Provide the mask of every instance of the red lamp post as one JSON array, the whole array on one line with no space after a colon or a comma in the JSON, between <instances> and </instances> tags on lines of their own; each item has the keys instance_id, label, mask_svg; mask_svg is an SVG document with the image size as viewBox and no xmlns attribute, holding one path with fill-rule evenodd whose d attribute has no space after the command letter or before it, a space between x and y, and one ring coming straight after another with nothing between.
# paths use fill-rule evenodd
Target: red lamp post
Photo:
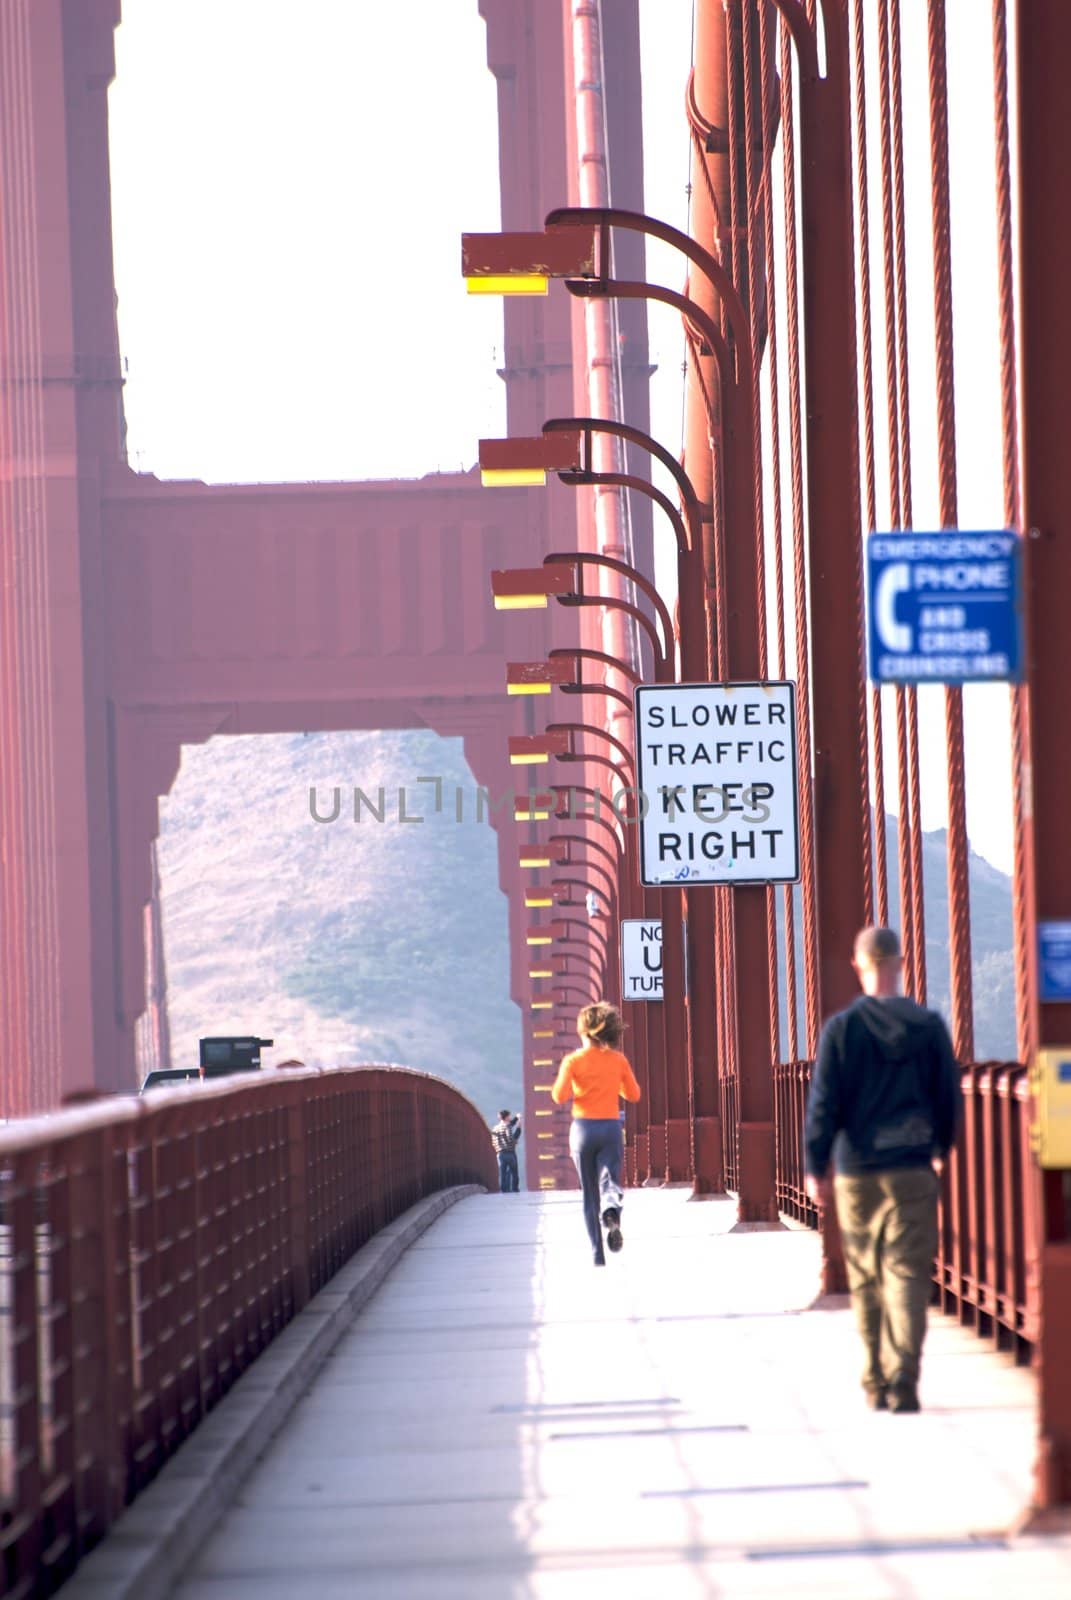
<instances>
[{"instance_id":1,"label":"red lamp post","mask_svg":"<svg viewBox=\"0 0 1071 1600\"><path fill-rule=\"evenodd\" d=\"M666 513L676 540L680 670L682 681L702 681L715 675L716 651L713 608L707 603L713 591L707 564L712 536L711 508L702 506L690 478L678 461L651 436L622 422L581 418L560 419L545 422L543 436L569 440L569 451L579 435L581 464L558 471L562 482L577 485L617 485L646 495ZM718 1056L717 979L708 984L696 983L687 997L687 1058L690 1063L688 1085L694 1152L694 1184L697 1195L723 1191L722 1124L717 1066ZM683 513L652 484L635 475L592 471L591 434L605 431L646 451L669 472L677 485ZM716 946L715 900L703 887L682 890L683 932L689 953L688 970L698 974ZM673 932L666 950L663 918L664 970L674 971ZM661 890L663 904L671 904L675 891ZM600 652L578 652L598 657L605 664L610 664ZM551 658L566 656L568 650L551 651ZM576 685L561 685L564 692L578 692Z\"/></svg>"},{"instance_id":2,"label":"red lamp post","mask_svg":"<svg viewBox=\"0 0 1071 1600\"><path fill-rule=\"evenodd\" d=\"M700 336L718 365L722 412L722 525L733 533L720 550L715 545L713 527L703 529L706 587L725 596L716 636L719 678L760 679L766 674L757 631L763 576L758 569L753 473L755 446L753 410L754 380L749 321L727 271L690 237L640 214L613 208L557 210L549 215L546 237L555 236L557 256L543 249L546 274L563 277L570 292L580 297L651 298L677 308ZM769 973L766 937L766 890L760 886L733 888L730 903L737 973L746 973L754 991L746 1004L734 1004L739 1082L739 1214L741 1221L777 1221L773 1109L773 1048L769 1016ZM707 277L720 297L733 342L731 347L715 322L692 298L655 285L610 279L610 230L615 226L642 232L677 246ZM537 247L534 236L514 237L513 248L496 257L516 272ZM486 236L468 236L463 250L471 270L477 270ZM589 242L576 230L586 224L593 230ZM713 941L707 954L713 963Z\"/></svg>"},{"instance_id":3,"label":"red lamp post","mask_svg":"<svg viewBox=\"0 0 1071 1600\"><path fill-rule=\"evenodd\" d=\"M646 1093L636 1116L636 1165L641 1176L661 1179L667 1174L666 1103L666 1060L681 1061L683 1052L670 1024L671 1047L666 1050L662 1029L666 1013L660 1017L648 1006L644 1013L644 1027L637 1035L637 1071ZM569 845L599 854L612 871L602 870L608 885L620 884L619 904L624 914L633 876L625 867L625 844L616 827L604 815L585 815L586 822L600 825L608 835L612 850L586 833L560 834L546 844L532 844L521 847L521 865L540 869L567 861ZM515 737L510 744L511 760L518 763L548 761L552 754L563 755L570 734L558 729L543 735ZM601 652L579 647L552 652L555 668L561 668L571 659L590 658L606 664L614 663ZM631 702L607 684L592 685L592 689L620 697L632 712ZM652 907L651 891L644 891L643 912L648 920L658 914ZM596 726L578 724L564 726L614 739ZM554 674L559 687L577 693L582 685L564 682L561 670ZM537 675L537 664L527 664L523 672L528 681ZM600 802L604 798L592 790L582 791ZM530 578L515 587L533 589ZM575 801L570 806L569 815L576 820ZM627 757L629 752L616 740L618 749ZM539 968L538 975L548 976L547 968ZM627 788L627 776L621 775ZM672 947L672 924L669 941Z\"/></svg>"},{"instance_id":4,"label":"red lamp post","mask_svg":"<svg viewBox=\"0 0 1071 1600\"><path fill-rule=\"evenodd\" d=\"M699 892L641 887L635 849L629 852L629 874L638 894L627 896L635 914L662 922L663 997L661 1023L647 1011L645 1024L648 1064L658 1062L657 1033L661 1031L665 1116L656 1121L652 1113L648 1156L651 1173L670 1182L694 1178L698 1192L712 1192L721 1188L721 1124L718 1118L714 988L697 985L693 1002L686 994L686 916L692 911L695 933L708 932L707 950L713 952L712 900ZM492 593L517 607L530 595L541 605L552 595L561 603L607 605L630 612L644 627L653 646L656 682L675 682L673 627L667 607L653 585L627 565L602 556L554 553L545 559L545 568L556 575L541 584L538 570L492 573ZM689 625L681 634L682 658L687 644L689 665L700 654L707 677L703 582L686 565L700 557L698 503L682 470L667 457L665 463L675 471L687 509L688 525L674 512L682 584L681 603ZM569 469L578 482L586 472L583 452L573 446L603 424L574 419L543 432L547 455L540 457L538 439L522 441L516 463L561 460L560 443L564 438L577 465ZM650 601L661 626L661 640L646 613L617 597L589 596L581 588L586 565L609 568L633 580ZM509 441L481 441L481 462L492 459L498 471L510 471ZM605 653L576 648L552 652L555 667L584 654L619 668ZM695 1134L698 1093L706 1139ZM573 587L564 589L558 573L573 568ZM608 757L589 754L588 758L622 774ZM696 1072L696 1047L702 1050L703 1073ZM691 971L703 970L693 947ZM623 429L634 440L647 438L636 430ZM608 733L604 735L628 756L622 744ZM625 698L609 684L608 693ZM635 788L624 778L623 789ZM653 450L665 455L653 440Z\"/></svg>"},{"instance_id":5,"label":"red lamp post","mask_svg":"<svg viewBox=\"0 0 1071 1600\"><path fill-rule=\"evenodd\" d=\"M648 921L659 920L662 926L663 968L663 999L657 1011L644 1001L642 1014L647 1035L649 1109L642 1120L648 1140L641 1154L644 1175L669 1182L684 1181L691 1175L689 1125L690 1085L687 1015L684 987L684 944L678 891L649 889L640 885L632 818L624 819L626 864L631 886L628 911ZM622 783L624 792L635 791L635 769L631 754L611 733L585 723L549 724L548 733L571 735L588 734L605 739L618 750L632 772L608 757L572 750L562 755L560 760L593 760L608 767ZM652 1049L660 1030L662 1050Z\"/></svg>"},{"instance_id":6,"label":"red lamp post","mask_svg":"<svg viewBox=\"0 0 1071 1600\"><path fill-rule=\"evenodd\" d=\"M674 634L669 613L653 585L626 564L609 557L581 553L548 555L543 568L492 572L492 589L496 606L518 609L527 605L546 605L553 595L560 603L598 605L627 612L645 629L652 644L658 681L673 681ZM636 1067L642 1088L651 1084L655 1099L672 1106L672 1146L663 1113L642 1154L652 1176L669 1181L688 1178L691 1169L688 1127L691 1076L684 1020L678 1028L671 1004L663 1004L660 1020L646 1008L643 1030L636 1030ZM513 461L505 449L512 441L482 441L481 462L492 462L496 471L533 470L532 461L558 462L557 441L574 437L564 430L558 436L540 436ZM631 579L650 601L662 630L660 635L645 611L615 596L593 595L583 590L584 567L608 569ZM641 889L634 840L627 823L622 823L626 868L618 901L620 913L653 918L659 915L651 890ZM511 664L507 672L509 692L550 692L552 682L563 687L569 674L568 652L543 663ZM673 913L663 920L663 993L684 996L683 926ZM606 757L589 757L617 771L625 790L635 788ZM637 675L608 656L605 661L634 683ZM574 785L569 796L587 792L601 806L604 796ZM613 985L606 989L619 999L619 975L615 964ZM607 684L606 690L627 704L623 695ZM533 747L528 747L530 759L542 759ZM671 1064L674 1075L672 1086L665 1080ZM626 748L607 734L620 751ZM572 569L571 582L562 576Z\"/></svg>"},{"instance_id":7,"label":"red lamp post","mask_svg":"<svg viewBox=\"0 0 1071 1600\"><path fill-rule=\"evenodd\" d=\"M642 1029L637 1027L634 1064L643 1095L634 1120L636 1144L635 1168L639 1180L665 1181L667 1173L667 1073L669 1069L664 1029L664 1016L658 1016L649 1004L644 1008ZM619 905L621 916L633 916L640 912L648 919L656 916L630 867L625 841L614 824L601 811L583 812L584 820L602 829L612 850L587 835L556 833L552 838L594 850L617 865L620 890ZM601 792L579 786L572 786L568 806L560 805L555 817L561 822L575 822L578 816L574 802L575 795L584 795L594 800L602 800Z\"/></svg>"}]
</instances>

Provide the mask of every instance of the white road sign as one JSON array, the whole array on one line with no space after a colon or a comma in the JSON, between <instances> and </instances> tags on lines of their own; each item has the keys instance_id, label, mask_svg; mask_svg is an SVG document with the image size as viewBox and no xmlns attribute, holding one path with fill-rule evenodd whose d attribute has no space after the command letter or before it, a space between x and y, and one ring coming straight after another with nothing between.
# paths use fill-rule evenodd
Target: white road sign
<instances>
[{"instance_id":1,"label":"white road sign","mask_svg":"<svg viewBox=\"0 0 1071 1600\"><path fill-rule=\"evenodd\" d=\"M662 920L623 919L621 923L621 999L628 1001L661 1001L663 997L662 956Z\"/></svg>"},{"instance_id":2,"label":"white road sign","mask_svg":"<svg viewBox=\"0 0 1071 1600\"><path fill-rule=\"evenodd\" d=\"M635 691L641 843L641 882L648 886L704 883L738 885L797 881L800 875L795 684L781 681L642 686Z\"/></svg>"}]
</instances>

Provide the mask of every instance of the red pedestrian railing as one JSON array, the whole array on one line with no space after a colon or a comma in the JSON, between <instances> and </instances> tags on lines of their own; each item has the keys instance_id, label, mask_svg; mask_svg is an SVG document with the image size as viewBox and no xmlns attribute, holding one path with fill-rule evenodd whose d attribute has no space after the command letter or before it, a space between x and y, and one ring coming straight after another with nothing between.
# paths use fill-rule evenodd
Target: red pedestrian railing
<instances>
[{"instance_id":1,"label":"red pedestrian railing","mask_svg":"<svg viewBox=\"0 0 1071 1600\"><path fill-rule=\"evenodd\" d=\"M1018 1063L987 1063L963 1069L964 1124L949 1161L944 1185L937 1271L941 1307L999 1348L1011 1351L1020 1360L1028 1359L1038 1335L1039 1308L1035 1270L1039 1238L1033 1158L1030 1151L1027 1069Z\"/></svg>"},{"instance_id":2,"label":"red pedestrian railing","mask_svg":"<svg viewBox=\"0 0 1071 1600\"><path fill-rule=\"evenodd\" d=\"M818 1210L806 1194L803 1131L806 1100L811 1074L811 1062L794 1061L774 1065L776 1190L778 1210L811 1227L818 1227Z\"/></svg>"},{"instance_id":3,"label":"red pedestrian railing","mask_svg":"<svg viewBox=\"0 0 1071 1600\"><path fill-rule=\"evenodd\" d=\"M724 1070L719 1075L722 1133L722 1149L724 1180L728 1189L736 1191L739 1184L739 1077L735 1071Z\"/></svg>"},{"instance_id":4,"label":"red pedestrian railing","mask_svg":"<svg viewBox=\"0 0 1071 1600\"><path fill-rule=\"evenodd\" d=\"M51 1594L269 1342L364 1242L422 1196L461 1183L494 1187L494 1163L484 1119L460 1093L439 1080L401 1068L342 1068L288 1073L155 1093L143 1100L112 1101L11 1125L0 1133L0 1593L15 1600L37 1600Z\"/></svg>"},{"instance_id":5,"label":"red pedestrian railing","mask_svg":"<svg viewBox=\"0 0 1071 1600\"><path fill-rule=\"evenodd\" d=\"M935 1278L941 1309L1020 1361L1028 1361L1039 1329L1036 1276L1037 1238L1036 1186L1031 1180L1033 1162L1029 1145L1027 1072L1019 1063L989 1063L963 1068L964 1120L944 1177ZM780 1211L815 1228L818 1211L806 1195L803 1126L812 1063L799 1060L774 1067L777 1197Z\"/></svg>"}]
</instances>

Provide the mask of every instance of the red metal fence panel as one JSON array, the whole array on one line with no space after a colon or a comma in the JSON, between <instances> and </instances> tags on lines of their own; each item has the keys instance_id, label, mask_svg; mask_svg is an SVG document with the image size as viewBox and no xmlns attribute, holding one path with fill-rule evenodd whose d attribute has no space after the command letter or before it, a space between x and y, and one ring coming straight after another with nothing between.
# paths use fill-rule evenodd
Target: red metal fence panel
<instances>
[{"instance_id":1,"label":"red metal fence panel","mask_svg":"<svg viewBox=\"0 0 1071 1600\"><path fill-rule=\"evenodd\" d=\"M1030 1168L1026 1067L1016 1063L991 1063L969 1066L962 1075L965 1105L964 1128L950 1157L944 1185L937 1273L941 1307L997 1347L1012 1352L1018 1360L1028 1359L1037 1336L1038 1312L1036 1274L1028 1269L1037 1256L1036 1216L1024 1200L1031 1187L1024 1179Z\"/></svg>"},{"instance_id":2,"label":"red metal fence panel","mask_svg":"<svg viewBox=\"0 0 1071 1600\"><path fill-rule=\"evenodd\" d=\"M779 1211L811 1227L818 1227L818 1210L806 1193L803 1139L804 1113L811 1072L811 1063L804 1061L791 1061L774 1067L775 1111L776 1186Z\"/></svg>"},{"instance_id":3,"label":"red metal fence panel","mask_svg":"<svg viewBox=\"0 0 1071 1600\"><path fill-rule=\"evenodd\" d=\"M473 1183L495 1188L494 1160L484 1120L474 1106L446 1083L400 1068L339 1068L157 1092L144 1100L107 1103L12 1125L0 1135L0 1593L18 1600L49 1596L294 1314L377 1230L422 1197L447 1186Z\"/></svg>"}]
</instances>

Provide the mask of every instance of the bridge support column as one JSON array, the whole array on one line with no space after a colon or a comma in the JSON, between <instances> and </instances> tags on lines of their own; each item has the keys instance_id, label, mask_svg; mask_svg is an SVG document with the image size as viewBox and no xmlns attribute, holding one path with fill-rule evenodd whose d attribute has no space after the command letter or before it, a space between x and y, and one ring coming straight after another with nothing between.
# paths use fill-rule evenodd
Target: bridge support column
<instances>
[{"instance_id":1,"label":"bridge support column","mask_svg":"<svg viewBox=\"0 0 1071 1600\"><path fill-rule=\"evenodd\" d=\"M691 989L689 1000L693 1043L694 1083L695 1194L724 1193L722 1111L719 1077L718 1010L727 1004L725 965L717 953L715 889L704 887L686 891ZM717 258L721 249L722 219L731 219L731 189L726 130L730 114L729 105L725 15L721 4L701 0L695 12L695 61L688 110L693 132L691 232L699 244ZM690 351L685 402L685 465L697 498L704 508L702 533L705 588L702 610L705 625L704 662L684 665L684 677L717 678L716 632L722 621L711 614L715 582L714 471L713 441L720 429L720 390L713 352L703 354L697 342ZM720 300L704 273L690 274L687 293L717 321L721 316Z\"/></svg>"},{"instance_id":2,"label":"bridge support column","mask_svg":"<svg viewBox=\"0 0 1071 1600\"><path fill-rule=\"evenodd\" d=\"M853 252L848 0L822 5L818 24L796 23L795 40L800 76L801 201L805 370L808 533L812 595L821 597L821 625L811 630L811 683L816 896L820 1019L847 1007L858 993L850 965L855 933L872 917L864 870L869 851L869 827L858 434L857 357L854 315L855 267ZM823 1219L823 1290L838 1293L847 1289L839 1232L832 1210ZM824 74L819 69L816 26L824 27L826 54Z\"/></svg>"},{"instance_id":3,"label":"bridge support column","mask_svg":"<svg viewBox=\"0 0 1071 1600\"><path fill-rule=\"evenodd\" d=\"M0 76L5 86L0 116L0 839L0 889L5 935L0 964L0 1114L15 1115L57 1106L65 1093L85 1082L92 1056L108 1046L109 1033L98 999L98 978L110 959L110 910L98 890L111 879L102 819L107 807L101 702L92 654L93 590L99 553L99 469L105 442L118 449L118 371L107 193L106 89L113 67L112 30L118 21L118 0L73 7L60 0L38 0L31 6L7 6L0 46Z\"/></svg>"},{"instance_id":4,"label":"bridge support column","mask_svg":"<svg viewBox=\"0 0 1071 1600\"><path fill-rule=\"evenodd\" d=\"M1024 0L1018 18L1019 229L1021 289L1022 497L1027 569L1028 737L1023 761L1026 826L1027 955L1038 1046L1071 1046L1071 1006L1040 1000L1036 962L1037 922L1071 919L1071 854L1067 834L1067 797L1071 784L1071 749L1066 726L1066 647L1068 598L1071 594L1071 461L1066 445L1067 383L1071 365L1071 303L1062 266L1071 245L1071 223L1064 200L1071 149L1071 122L1067 115L1066 63L1071 56L1071 10L1060 0ZM1060 1507L1065 1524L1071 1499L1071 1170L1052 1170L1024 1175L1041 1190L1034 1274L1039 1305L1038 1349L1039 1437L1034 1504L1044 1513Z\"/></svg>"}]
</instances>

